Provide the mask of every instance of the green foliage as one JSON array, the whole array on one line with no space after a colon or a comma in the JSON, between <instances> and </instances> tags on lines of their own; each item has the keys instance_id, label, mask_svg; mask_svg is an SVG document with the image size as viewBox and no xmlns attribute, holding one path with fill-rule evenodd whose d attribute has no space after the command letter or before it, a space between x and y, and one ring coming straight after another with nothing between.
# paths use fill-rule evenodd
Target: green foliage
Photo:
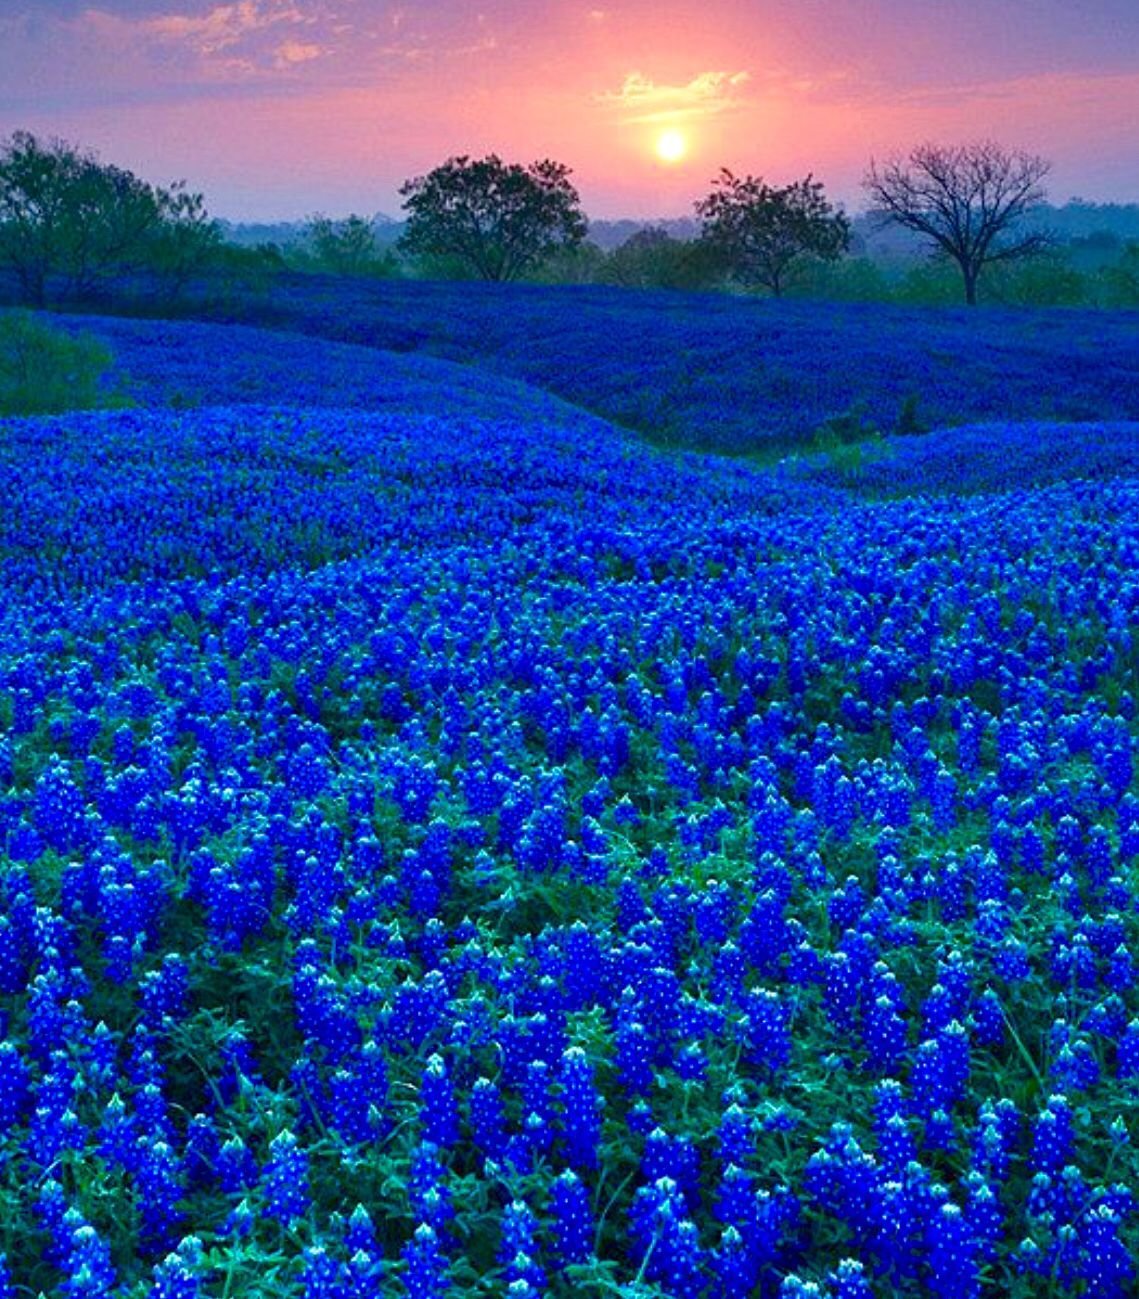
<instances>
[{"instance_id":1,"label":"green foliage","mask_svg":"<svg viewBox=\"0 0 1139 1299\"><path fill-rule=\"evenodd\" d=\"M868 458L877 458L884 454L881 434L871 418L867 404L863 401L856 401L847 410L831 417L816 429L812 442L813 450L825 456L830 466L844 476L854 476Z\"/></svg>"},{"instance_id":2,"label":"green foliage","mask_svg":"<svg viewBox=\"0 0 1139 1299\"><path fill-rule=\"evenodd\" d=\"M694 291L714 288L722 281L725 271L722 253L708 240L683 240L672 237L663 227L647 227L636 232L611 253L605 264L602 279L607 283L636 288L660 288Z\"/></svg>"},{"instance_id":3,"label":"green foliage","mask_svg":"<svg viewBox=\"0 0 1139 1299\"><path fill-rule=\"evenodd\" d=\"M889 281L880 266L866 256L846 256L832 261L813 259L805 263L801 273L789 290L793 295L845 302L879 302L891 300L892 290Z\"/></svg>"},{"instance_id":4,"label":"green foliage","mask_svg":"<svg viewBox=\"0 0 1139 1299\"><path fill-rule=\"evenodd\" d=\"M44 142L27 131L17 131L0 146L0 265L15 274L24 301L41 306L50 299L87 299L100 294L117 278L144 270L153 272L166 293L176 295L220 243L220 227L208 218L201 195L187 191L182 182L165 189L150 185L123 168L100 162L95 154L57 138Z\"/></svg>"},{"instance_id":5,"label":"green foliage","mask_svg":"<svg viewBox=\"0 0 1139 1299\"><path fill-rule=\"evenodd\" d=\"M455 257L478 278L495 281L514 281L562 248L572 248L584 241L587 225L577 192L569 180L570 169L549 159L526 166L505 163L494 154L477 161L465 156L455 156L426 175L407 181L400 189L409 218L399 246L412 257Z\"/></svg>"},{"instance_id":6,"label":"green foliage","mask_svg":"<svg viewBox=\"0 0 1139 1299\"><path fill-rule=\"evenodd\" d=\"M950 261L944 256L935 256L926 261L919 262L909 266L894 288L893 295L895 301L902 305L923 306L951 306L959 304L961 296L960 277Z\"/></svg>"},{"instance_id":7,"label":"green foliage","mask_svg":"<svg viewBox=\"0 0 1139 1299\"><path fill-rule=\"evenodd\" d=\"M398 264L391 250L383 251L379 247L373 222L355 213L337 221L322 214L317 214L310 219L306 228L306 234L314 261L318 269L334 274L383 278L398 274Z\"/></svg>"},{"instance_id":8,"label":"green foliage","mask_svg":"<svg viewBox=\"0 0 1139 1299\"><path fill-rule=\"evenodd\" d=\"M594 284L603 282L607 259L605 252L596 243L586 240L579 244L559 248L526 274L525 278L531 282L543 284Z\"/></svg>"},{"instance_id":9,"label":"green foliage","mask_svg":"<svg viewBox=\"0 0 1139 1299\"><path fill-rule=\"evenodd\" d=\"M203 195L186 190L182 181L166 190L157 190L161 218L140 251L143 264L157 276L163 294L169 301L178 298L195 277L218 269L223 247L220 224L207 215Z\"/></svg>"},{"instance_id":10,"label":"green foliage","mask_svg":"<svg viewBox=\"0 0 1139 1299\"><path fill-rule=\"evenodd\" d=\"M1118 308L1139 308L1139 242L1130 240L1124 248L1117 262L1101 271L1099 279L1103 305Z\"/></svg>"},{"instance_id":11,"label":"green foliage","mask_svg":"<svg viewBox=\"0 0 1139 1299\"><path fill-rule=\"evenodd\" d=\"M726 167L714 183L716 188L694 206L703 223L703 238L722 256L724 263L744 285L763 287L779 297L812 260L835 261L850 247L850 224L843 213L834 209L825 197L822 185L810 176L782 187L773 187L754 176L737 177Z\"/></svg>"},{"instance_id":12,"label":"green foliage","mask_svg":"<svg viewBox=\"0 0 1139 1299\"><path fill-rule=\"evenodd\" d=\"M0 416L21 416L91 408L122 403L104 389L103 378L113 359L109 351L96 337L84 334L73 337L46 326L27 313L11 312L0 316Z\"/></svg>"},{"instance_id":13,"label":"green foliage","mask_svg":"<svg viewBox=\"0 0 1139 1299\"><path fill-rule=\"evenodd\" d=\"M928 426L919 414L920 395L914 391L905 396L900 408L894 432L902 436L918 435L928 430Z\"/></svg>"},{"instance_id":14,"label":"green foliage","mask_svg":"<svg viewBox=\"0 0 1139 1299\"><path fill-rule=\"evenodd\" d=\"M1003 305L1033 307L1077 306L1087 302L1088 286L1084 276L1072 265L1071 260L1058 250L1051 251L1016 261L995 264L987 273L984 285L984 296Z\"/></svg>"}]
</instances>

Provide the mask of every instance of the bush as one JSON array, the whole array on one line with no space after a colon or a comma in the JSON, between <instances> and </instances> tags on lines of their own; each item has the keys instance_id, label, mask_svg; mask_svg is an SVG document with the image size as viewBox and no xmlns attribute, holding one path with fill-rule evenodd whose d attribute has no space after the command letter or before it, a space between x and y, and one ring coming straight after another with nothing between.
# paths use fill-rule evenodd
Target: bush
<instances>
[{"instance_id":1,"label":"bush","mask_svg":"<svg viewBox=\"0 0 1139 1299\"><path fill-rule=\"evenodd\" d=\"M0 315L0 415L19 416L120 404L104 384L104 377L112 362L111 352L97 338L88 334L70 336L47 326L26 312Z\"/></svg>"}]
</instances>

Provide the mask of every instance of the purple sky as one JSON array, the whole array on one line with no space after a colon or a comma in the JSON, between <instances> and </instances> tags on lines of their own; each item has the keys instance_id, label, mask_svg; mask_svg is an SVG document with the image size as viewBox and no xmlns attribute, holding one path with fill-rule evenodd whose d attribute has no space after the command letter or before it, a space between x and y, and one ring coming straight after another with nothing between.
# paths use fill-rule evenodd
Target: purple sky
<instances>
[{"instance_id":1,"label":"purple sky","mask_svg":"<svg viewBox=\"0 0 1139 1299\"><path fill-rule=\"evenodd\" d=\"M926 140L956 142L985 137L1043 154L1055 162L1048 189L1053 200L1139 201L1139 0L582 0L483 0L407 0L0 0L0 136L21 127L76 141L156 182L185 177L219 215L249 219L297 218L318 211L399 214L398 185L453 154L497 152L513 161L550 156L569 165L591 216L688 214L722 165L782 182L813 172L852 210L862 206L859 179L869 160ZM666 163L656 148L665 130L679 137L684 156Z\"/></svg>"}]
</instances>

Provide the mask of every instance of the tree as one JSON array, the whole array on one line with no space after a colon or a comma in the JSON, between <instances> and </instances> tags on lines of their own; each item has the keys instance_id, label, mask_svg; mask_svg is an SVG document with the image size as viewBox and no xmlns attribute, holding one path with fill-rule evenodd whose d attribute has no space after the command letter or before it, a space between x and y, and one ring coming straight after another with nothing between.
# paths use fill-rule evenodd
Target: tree
<instances>
[{"instance_id":1,"label":"tree","mask_svg":"<svg viewBox=\"0 0 1139 1299\"><path fill-rule=\"evenodd\" d=\"M906 158L894 158L880 166L873 161L863 183L882 221L894 222L929 238L938 250L957 263L963 278L966 303L976 305L979 274L987 264L1026 257L1047 249L1051 239L1043 232L1016 232L1017 223L1045 200L1040 183L1050 170L1050 162L1023 151L1009 151L990 141L956 146L946 146L928 143L916 146Z\"/></svg>"},{"instance_id":2,"label":"tree","mask_svg":"<svg viewBox=\"0 0 1139 1299\"><path fill-rule=\"evenodd\" d=\"M610 253L605 270L605 280L625 287L644 288L661 288L693 291L710 288L723 278L723 268L714 249L706 241L676 239L662 226L642 228L634 233Z\"/></svg>"},{"instance_id":3,"label":"tree","mask_svg":"<svg viewBox=\"0 0 1139 1299\"><path fill-rule=\"evenodd\" d=\"M703 238L722 255L731 272L743 283L762 286L778 297L811 260L834 261L850 246L850 224L843 213L834 209L825 197L823 186L810 175L783 187L774 187L753 176L738 177L725 168L713 183L717 187L694 207L703 221Z\"/></svg>"},{"instance_id":4,"label":"tree","mask_svg":"<svg viewBox=\"0 0 1139 1299\"><path fill-rule=\"evenodd\" d=\"M390 256L385 257L379 250L373 223L363 216L352 214L341 220L334 220L318 213L308 221L306 233L314 257L319 267L334 274L349 275L371 275L391 273L394 269Z\"/></svg>"},{"instance_id":5,"label":"tree","mask_svg":"<svg viewBox=\"0 0 1139 1299\"><path fill-rule=\"evenodd\" d=\"M97 293L111 278L146 268L173 275L179 285L220 237L218 227L206 217L202 196L187 191L181 182L167 189L156 188L125 169L100 162L95 154L57 138L42 142L29 132L17 130L0 148L0 264L15 272L24 300L42 306L52 286L58 286L60 297L83 298Z\"/></svg>"},{"instance_id":6,"label":"tree","mask_svg":"<svg viewBox=\"0 0 1139 1299\"><path fill-rule=\"evenodd\" d=\"M151 234L144 253L145 264L160 278L166 298L173 300L179 296L192 279L218 266L223 240L220 222L208 216L203 196L186 188L184 182L178 182L167 189L158 191L160 214L159 224Z\"/></svg>"},{"instance_id":7,"label":"tree","mask_svg":"<svg viewBox=\"0 0 1139 1299\"><path fill-rule=\"evenodd\" d=\"M513 281L559 250L576 247L585 237L587 223L567 167L547 159L530 165L506 164L494 154L477 161L465 156L453 157L426 175L406 182L400 189L409 218L399 246L413 256L453 257L478 277L494 281Z\"/></svg>"},{"instance_id":8,"label":"tree","mask_svg":"<svg viewBox=\"0 0 1139 1299\"><path fill-rule=\"evenodd\" d=\"M64 255L69 197L79 185L90 159L58 139L43 145L29 132L17 131L6 141L0 156L0 262L15 273L23 299L41 306L45 300L48 275L57 268Z\"/></svg>"}]
</instances>

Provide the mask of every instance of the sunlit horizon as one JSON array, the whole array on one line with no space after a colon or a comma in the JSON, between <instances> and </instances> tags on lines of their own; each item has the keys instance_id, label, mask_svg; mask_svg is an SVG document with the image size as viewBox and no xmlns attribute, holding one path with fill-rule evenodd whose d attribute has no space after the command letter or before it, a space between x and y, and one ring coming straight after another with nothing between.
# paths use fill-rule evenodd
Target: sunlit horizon
<instances>
[{"instance_id":1,"label":"sunlit horizon","mask_svg":"<svg viewBox=\"0 0 1139 1299\"><path fill-rule=\"evenodd\" d=\"M400 214L399 185L453 155L492 153L520 163L550 157L569 166L586 210L594 219L686 217L723 166L782 184L812 172L849 212L866 207L860 182L871 159L907 150L918 142L993 139L1052 159L1048 197L1060 205L1075 195L1094 202L1139 202L1139 9L1126 0L1095 0L1079 7L1039 0L1031 25L974 0L928 12L898 0L804 6L787 0L559 3L555 0L492 0L475 12L451 0L416 8L365 0L319 0L301 5L285 0L14 0L0 21L0 135L21 128L79 143L159 184L180 177L204 194L213 213L234 221L289 221L320 211Z\"/></svg>"}]
</instances>

